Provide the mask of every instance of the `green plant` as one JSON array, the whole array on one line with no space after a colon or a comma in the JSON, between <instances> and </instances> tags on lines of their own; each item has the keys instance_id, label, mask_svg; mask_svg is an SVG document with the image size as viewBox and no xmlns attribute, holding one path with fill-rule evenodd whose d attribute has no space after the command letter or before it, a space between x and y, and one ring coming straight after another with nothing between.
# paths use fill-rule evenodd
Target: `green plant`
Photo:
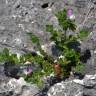
<instances>
[{"instance_id":1,"label":"green plant","mask_svg":"<svg viewBox=\"0 0 96 96\"><path fill-rule=\"evenodd\" d=\"M0 62L9 61L14 61L17 65L19 63L19 59L18 59L16 54L11 54L9 53L9 49L5 48L4 47L3 52L0 52Z\"/></svg>"},{"instance_id":2,"label":"green plant","mask_svg":"<svg viewBox=\"0 0 96 96\"><path fill-rule=\"evenodd\" d=\"M49 76L51 72L52 73L53 72L53 68L51 67L53 67L51 63L50 64L50 59L49 61L45 60L44 59L44 58L38 55L36 56L32 56L32 54L30 53L25 54L21 56L20 55L20 59L18 59L16 54L12 54L12 52L10 55L9 50L10 49L4 48L3 52L0 53L0 62L8 61L12 61L16 64L23 64L27 61L36 62L34 63L38 64L39 68L33 72L31 76L27 76L23 75L22 73L22 76L24 76L25 80L28 82L37 84L39 87L42 87L43 85L42 77L45 76ZM43 51L42 52L43 54Z\"/></svg>"},{"instance_id":3,"label":"green plant","mask_svg":"<svg viewBox=\"0 0 96 96\"><path fill-rule=\"evenodd\" d=\"M42 78L45 76L49 76L53 71L53 67L52 64L45 60L43 60L45 59L40 56L36 56L35 58L34 56L34 63L35 61L38 65L39 63L39 68L33 72L31 76L24 76L26 81L32 83L36 84L40 87L42 87L44 82L43 82Z\"/></svg>"},{"instance_id":4,"label":"green plant","mask_svg":"<svg viewBox=\"0 0 96 96\"><path fill-rule=\"evenodd\" d=\"M43 75L41 72L41 70L37 70L39 71L34 71L32 75L30 76L25 76L25 80L30 83L35 84L36 84L40 87L44 86L43 85L43 82L41 78Z\"/></svg>"},{"instance_id":5,"label":"green plant","mask_svg":"<svg viewBox=\"0 0 96 96\"><path fill-rule=\"evenodd\" d=\"M46 27L46 31L49 32L50 30L51 36L50 40L54 41L56 45L56 46L64 57L65 58L58 59L58 63L61 65L62 69L62 73L65 78L66 76L70 75L70 72L74 66L74 70L76 67L76 71L77 71L79 72L84 66L81 67L82 63L81 65L80 57L80 53L76 51L76 50L69 47L68 45L71 43L75 44L73 43L76 42L78 40L78 36L70 35L72 36L66 36L66 33L68 29L74 31L75 31L76 27L75 23L69 19L68 20L67 16L65 8L64 10L58 12L56 15L58 19L60 25L63 30L64 31L61 31L54 29L52 25L47 25Z\"/></svg>"},{"instance_id":6,"label":"green plant","mask_svg":"<svg viewBox=\"0 0 96 96\"><path fill-rule=\"evenodd\" d=\"M81 63L80 58L80 53L70 47L69 46L70 43L73 43L78 40L78 37L82 39L84 37L88 36L87 31L85 30L81 30L79 34L78 35L78 36L73 35L67 36L66 35L67 30L70 30L75 31L76 27L75 22L67 18L67 12L65 8L64 10L60 11L56 14L57 19L58 17L59 25L61 26L62 30L56 29L55 29L52 24L51 26L50 24L46 25L46 30L48 33L49 31L51 35L50 39L52 42L53 40L55 44L57 49L59 49L60 52L63 57L62 58L56 57L58 58L57 60L58 64L60 64L62 72L62 77L68 77L70 74L70 70L71 72L73 68L75 72L81 72L83 68L84 70L84 65ZM39 68L33 72L31 76L24 76L25 80L31 83L34 83L41 87L43 84L42 77L47 76L48 76L52 73L54 73L53 64L54 60L52 56L49 55L43 51L40 44L40 40L39 37L32 33L28 33L28 34L30 37L31 41L37 45L37 49L42 55L43 56L36 55L38 56L32 56L32 54L30 53L25 54L21 56L20 55L20 59L18 59L16 54L11 54L10 56L9 50L5 48L0 54L0 62L3 61L9 60L13 60L16 64L21 64L27 61L36 62L34 63L38 64Z\"/></svg>"},{"instance_id":7,"label":"green plant","mask_svg":"<svg viewBox=\"0 0 96 96\"><path fill-rule=\"evenodd\" d=\"M20 58L17 57L17 54L16 54L9 52L9 49L8 48L4 48L2 53L1 51L0 54L0 62L10 61L14 61L15 64L22 64L29 59L32 59L32 57L31 53L23 54L25 55L20 56Z\"/></svg>"},{"instance_id":8,"label":"green plant","mask_svg":"<svg viewBox=\"0 0 96 96\"><path fill-rule=\"evenodd\" d=\"M76 30L76 26L74 22L75 21L73 21L69 19L68 20L67 13L66 9L61 10L63 11L59 11L56 15L57 19L58 17L59 24L61 27L65 32L64 35L66 39L66 32L68 29L74 31Z\"/></svg>"},{"instance_id":9,"label":"green plant","mask_svg":"<svg viewBox=\"0 0 96 96\"><path fill-rule=\"evenodd\" d=\"M49 31L51 35L50 40L55 42L56 46L64 57L65 58L62 58L58 59L58 63L61 65L62 71L62 76L67 77L70 75L70 72L74 66L74 70L80 72L81 68L82 70L84 66L81 67L82 63L81 65L80 57L80 53L76 51L76 50L69 47L68 45L73 42L77 41L78 38L77 37L73 35L69 36L66 36L66 33L68 29L74 31L75 31L76 27L75 23L69 19L68 19L66 14L66 10L65 9L61 11L56 14L57 17L60 25L63 30L64 31L57 30L59 29L55 29L54 30L53 25L46 25L46 30L48 33ZM40 43L38 39L37 40L37 42L35 42L38 46L37 46L39 51L40 51L42 55L47 57L47 60L44 60L44 58L36 56L35 59L35 61L42 65L42 70L44 71L43 75L50 75L53 71L53 64L52 66L53 60L51 56L50 56L41 49ZM41 74L39 70L37 73L40 74ZM35 41L32 39L31 39L33 43ZM34 79L32 79L33 81L34 83ZM38 38L36 36L34 37ZM38 76L37 74L37 76L36 79Z\"/></svg>"}]
</instances>

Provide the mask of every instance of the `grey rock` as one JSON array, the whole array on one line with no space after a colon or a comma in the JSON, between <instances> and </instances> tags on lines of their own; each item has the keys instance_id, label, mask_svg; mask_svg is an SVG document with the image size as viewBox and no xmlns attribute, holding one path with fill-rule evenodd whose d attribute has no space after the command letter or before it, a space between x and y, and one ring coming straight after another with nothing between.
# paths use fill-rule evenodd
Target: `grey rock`
<instances>
[{"instance_id":1,"label":"grey rock","mask_svg":"<svg viewBox=\"0 0 96 96\"><path fill-rule=\"evenodd\" d=\"M27 82L23 80L25 79L21 78L17 80L13 78L14 79L7 79L7 81L6 83L3 79L2 83L0 80L0 96L34 96L34 95L38 96L39 94L39 88L35 85L30 84L26 83Z\"/></svg>"},{"instance_id":2,"label":"grey rock","mask_svg":"<svg viewBox=\"0 0 96 96\"><path fill-rule=\"evenodd\" d=\"M34 96L34 95L38 96L40 91L40 89L34 84L30 84L25 81L23 77L21 77L18 79L13 78L9 77L7 77L4 73L4 68L3 64L0 64L0 96Z\"/></svg>"},{"instance_id":3,"label":"grey rock","mask_svg":"<svg viewBox=\"0 0 96 96\"><path fill-rule=\"evenodd\" d=\"M92 75L88 78L85 78L84 81L84 89L83 92L84 90L84 95L87 96L85 95L90 96L96 96L96 75Z\"/></svg>"},{"instance_id":4,"label":"grey rock","mask_svg":"<svg viewBox=\"0 0 96 96\"><path fill-rule=\"evenodd\" d=\"M48 92L48 96L78 96L76 95L80 96L83 96L83 87L82 86L77 84L72 81L67 81L69 82L63 82L55 84L54 86L50 88Z\"/></svg>"},{"instance_id":5,"label":"grey rock","mask_svg":"<svg viewBox=\"0 0 96 96\"><path fill-rule=\"evenodd\" d=\"M70 80L72 81L68 80L70 81L66 80L68 81L63 81L59 83L56 84L50 88L47 94L49 95L47 96L96 96L96 74L92 75L85 75L85 76L82 80L76 79Z\"/></svg>"},{"instance_id":6,"label":"grey rock","mask_svg":"<svg viewBox=\"0 0 96 96\"><path fill-rule=\"evenodd\" d=\"M92 49L94 45L96 49L96 43L92 44L94 43L91 40L91 36L94 40L95 43L96 39L96 17L96 0L0 0L0 51L4 48L9 48L12 52L16 53L23 54L27 51L30 51L35 50L35 45L31 43L30 39L27 34L27 33L31 32L37 35L41 40L43 44L49 44L50 41L49 40L50 34L46 33L45 30L45 26L48 22L49 23L53 24L55 28L59 28L59 26L58 21L54 14L61 10L65 7L68 8L72 8L76 17L76 23L79 27L76 29L86 28L92 32L94 32L95 33L90 36L89 36L87 40L81 41L83 42L82 49L84 50L88 48L94 51L94 50ZM86 70L88 70L84 73L88 73L93 74L96 69L96 65L94 68L96 57L96 55L94 58L94 54L92 54L92 58L89 60L88 61L86 65ZM12 94L13 91L12 90L7 92L2 93L3 95L4 96L4 94ZM47 2L48 4L49 5L45 8L42 8L42 5L46 4ZM90 96L96 96L94 95L94 91L92 95L90 95L86 90L86 94ZM4 80L6 77L5 75L5 77L1 75L0 75ZM91 81L88 81L88 87L89 86ZM4 69L0 67L0 71ZM50 8L53 10L48 10L48 8ZM93 87L94 84L95 83L91 83ZM65 95L62 93L58 95L60 96L61 94ZM4 74L1 71L0 72L0 73ZM87 87L86 81L85 83ZM74 85L73 83L70 84ZM92 59L93 57L94 59L94 60ZM13 95L16 96L16 94ZM72 95L74 94L73 92Z\"/></svg>"},{"instance_id":7,"label":"grey rock","mask_svg":"<svg viewBox=\"0 0 96 96\"><path fill-rule=\"evenodd\" d=\"M7 47L12 50L17 50L22 51L21 48L34 49L34 44L31 43L29 38L26 33L31 32L32 32L38 36L44 44L47 44L49 41L49 34L45 33L45 25L48 23L50 23L54 25L54 27L59 27L58 21L56 18L54 13L55 13L64 8L64 6L69 7L67 8L71 7L75 12L74 12L76 16L76 23L78 24L82 23L82 20L83 22L85 17L86 19L86 15L84 15L87 11L88 13L88 6L91 5L95 8L94 4L95 0L89 0L91 1L83 0L68 1L64 0L48 0L28 0L1 0L0 3L0 46L4 48L5 47ZM45 8L42 8L42 4L43 5L47 3L49 5ZM90 22L87 20L89 23L88 28L90 28ZM50 8L53 10L48 10L48 8ZM6 44L5 45L5 46L1 44L2 43ZM70 5L66 5L67 2ZM92 14L96 12L93 12L92 10ZM95 15L94 17L91 18L95 18ZM82 24L80 25L84 26ZM85 25L87 26L86 23Z\"/></svg>"},{"instance_id":8,"label":"grey rock","mask_svg":"<svg viewBox=\"0 0 96 96\"><path fill-rule=\"evenodd\" d=\"M84 83L85 87L87 87L92 88L96 86L96 76L95 75L91 76L93 75L88 75L91 77L85 77L84 79Z\"/></svg>"},{"instance_id":9,"label":"grey rock","mask_svg":"<svg viewBox=\"0 0 96 96\"><path fill-rule=\"evenodd\" d=\"M88 2L87 0L75 0L75 6L82 8L83 6L83 8L86 7L86 6Z\"/></svg>"},{"instance_id":10,"label":"grey rock","mask_svg":"<svg viewBox=\"0 0 96 96\"><path fill-rule=\"evenodd\" d=\"M94 5L95 0L89 0L91 1L85 0L76 0L72 1L68 0L69 1L63 0L41 0L43 1L39 0L1 0L0 3L0 49L7 47L8 48L13 52L22 54L25 53L25 49L30 50L30 51L35 50L36 46L35 48L36 45L31 42L29 36L28 37L27 33L31 32L38 36L40 39L42 44L49 44L50 40L49 41L50 34L45 32L45 26L48 22L49 23L54 25L54 28L58 28L61 26L59 26L57 18L55 17L55 13L56 13L64 8L64 6L67 8L72 8L76 17L76 24L81 27L78 29L85 27L89 30L91 31L95 31L95 19L96 15L95 4ZM49 5L45 8L42 8L42 4L43 5L47 3ZM91 8L93 8L90 12L90 14L87 14ZM49 48L48 52L52 53L50 49L52 48ZM67 2L70 5L66 5ZM50 8L53 10L48 10ZM72 32L69 34L73 34ZM89 16L86 15L91 15Z\"/></svg>"},{"instance_id":11,"label":"grey rock","mask_svg":"<svg viewBox=\"0 0 96 96\"><path fill-rule=\"evenodd\" d=\"M86 89L85 87L84 91L84 95L87 96L96 96L96 89Z\"/></svg>"}]
</instances>

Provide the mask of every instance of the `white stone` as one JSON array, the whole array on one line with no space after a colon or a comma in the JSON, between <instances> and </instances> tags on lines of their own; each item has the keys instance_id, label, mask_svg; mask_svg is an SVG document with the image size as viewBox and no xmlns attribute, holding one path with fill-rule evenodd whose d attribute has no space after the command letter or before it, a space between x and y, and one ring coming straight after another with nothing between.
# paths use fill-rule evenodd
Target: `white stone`
<instances>
[{"instance_id":1,"label":"white stone","mask_svg":"<svg viewBox=\"0 0 96 96\"><path fill-rule=\"evenodd\" d=\"M94 52L96 55L96 50Z\"/></svg>"},{"instance_id":2,"label":"white stone","mask_svg":"<svg viewBox=\"0 0 96 96\"><path fill-rule=\"evenodd\" d=\"M95 79L96 77L96 75L87 75L83 78L88 79Z\"/></svg>"},{"instance_id":3,"label":"white stone","mask_svg":"<svg viewBox=\"0 0 96 96\"><path fill-rule=\"evenodd\" d=\"M66 89L65 88L62 84L61 88L62 86L62 89Z\"/></svg>"},{"instance_id":4,"label":"white stone","mask_svg":"<svg viewBox=\"0 0 96 96\"><path fill-rule=\"evenodd\" d=\"M54 87L52 87L51 91L54 92Z\"/></svg>"},{"instance_id":5,"label":"white stone","mask_svg":"<svg viewBox=\"0 0 96 96\"><path fill-rule=\"evenodd\" d=\"M55 85L62 86L62 84L60 83L58 83Z\"/></svg>"},{"instance_id":6,"label":"white stone","mask_svg":"<svg viewBox=\"0 0 96 96\"><path fill-rule=\"evenodd\" d=\"M6 4L8 4L8 0L6 0Z\"/></svg>"},{"instance_id":7,"label":"white stone","mask_svg":"<svg viewBox=\"0 0 96 96\"><path fill-rule=\"evenodd\" d=\"M6 43L6 39L2 41L4 42L2 43Z\"/></svg>"},{"instance_id":8,"label":"white stone","mask_svg":"<svg viewBox=\"0 0 96 96\"><path fill-rule=\"evenodd\" d=\"M11 86L9 87L13 89L14 87L15 89L16 78L15 80L14 78L10 80L7 84L7 86Z\"/></svg>"},{"instance_id":9,"label":"white stone","mask_svg":"<svg viewBox=\"0 0 96 96\"><path fill-rule=\"evenodd\" d=\"M51 11L52 11L52 8L49 8L46 10Z\"/></svg>"},{"instance_id":10,"label":"white stone","mask_svg":"<svg viewBox=\"0 0 96 96\"><path fill-rule=\"evenodd\" d=\"M48 96L51 96L50 92L49 94L48 92Z\"/></svg>"},{"instance_id":11,"label":"white stone","mask_svg":"<svg viewBox=\"0 0 96 96\"><path fill-rule=\"evenodd\" d=\"M82 96L83 93L81 92L77 92L79 93L74 96ZM79 89L78 91L80 91Z\"/></svg>"},{"instance_id":12,"label":"white stone","mask_svg":"<svg viewBox=\"0 0 96 96\"><path fill-rule=\"evenodd\" d=\"M58 91L54 91L54 92L52 96L56 96L56 92Z\"/></svg>"},{"instance_id":13,"label":"white stone","mask_svg":"<svg viewBox=\"0 0 96 96\"><path fill-rule=\"evenodd\" d=\"M15 18L16 18L16 15L13 14L12 17Z\"/></svg>"},{"instance_id":14,"label":"white stone","mask_svg":"<svg viewBox=\"0 0 96 96\"><path fill-rule=\"evenodd\" d=\"M24 84L22 85L26 84L23 77L20 77L18 80L13 78L14 79L9 79L11 80L7 83L12 84L14 85L16 82L20 84L20 85ZM23 81L23 82L22 83L22 81Z\"/></svg>"},{"instance_id":15,"label":"white stone","mask_svg":"<svg viewBox=\"0 0 96 96\"><path fill-rule=\"evenodd\" d=\"M17 80L18 84L22 85L26 85L26 82L23 77L21 77Z\"/></svg>"},{"instance_id":16,"label":"white stone","mask_svg":"<svg viewBox=\"0 0 96 96\"><path fill-rule=\"evenodd\" d=\"M35 21L30 22L33 24L34 22Z\"/></svg>"},{"instance_id":17,"label":"white stone","mask_svg":"<svg viewBox=\"0 0 96 96\"><path fill-rule=\"evenodd\" d=\"M19 38L16 38L15 41L17 44L21 44L22 42L23 41Z\"/></svg>"},{"instance_id":18,"label":"white stone","mask_svg":"<svg viewBox=\"0 0 96 96\"><path fill-rule=\"evenodd\" d=\"M23 24L18 24L18 26L22 28L24 31L24 27Z\"/></svg>"},{"instance_id":19,"label":"white stone","mask_svg":"<svg viewBox=\"0 0 96 96\"><path fill-rule=\"evenodd\" d=\"M75 79L72 81L78 84L83 85L84 85L84 81L83 80Z\"/></svg>"}]
</instances>

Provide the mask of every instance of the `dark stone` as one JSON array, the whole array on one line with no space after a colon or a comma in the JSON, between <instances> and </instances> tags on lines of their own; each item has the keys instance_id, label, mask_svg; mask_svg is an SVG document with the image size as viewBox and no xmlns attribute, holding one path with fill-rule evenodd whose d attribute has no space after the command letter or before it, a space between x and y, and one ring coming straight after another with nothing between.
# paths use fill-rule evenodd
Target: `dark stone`
<instances>
[{"instance_id":1,"label":"dark stone","mask_svg":"<svg viewBox=\"0 0 96 96\"><path fill-rule=\"evenodd\" d=\"M32 53L31 51L32 56L37 56L37 53L33 51Z\"/></svg>"},{"instance_id":2,"label":"dark stone","mask_svg":"<svg viewBox=\"0 0 96 96\"><path fill-rule=\"evenodd\" d=\"M50 77L50 79L48 79L48 82L50 85L51 86L57 83L61 82L62 79L58 77Z\"/></svg>"},{"instance_id":3,"label":"dark stone","mask_svg":"<svg viewBox=\"0 0 96 96\"><path fill-rule=\"evenodd\" d=\"M16 8L20 8L20 5L17 5Z\"/></svg>"},{"instance_id":4,"label":"dark stone","mask_svg":"<svg viewBox=\"0 0 96 96\"><path fill-rule=\"evenodd\" d=\"M5 75L10 77L18 79L20 77L17 75L20 69L18 65L17 67L13 61L8 61L4 63L4 71Z\"/></svg>"},{"instance_id":5,"label":"dark stone","mask_svg":"<svg viewBox=\"0 0 96 96\"><path fill-rule=\"evenodd\" d=\"M75 72L74 75L75 78L82 79L84 78L84 75L78 72Z\"/></svg>"},{"instance_id":6,"label":"dark stone","mask_svg":"<svg viewBox=\"0 0 96 96\"><path fill-rule=\"evenodd\" d=\"M87 50L82 54L84 55L81 55L80 60L84 63L86 63L89 58L90 60L91 54L91 53L89 49L85 49Z\"/></svg>"},{"instance_id":7,"label":"dark stone","mask_svg":"<svg viewBox=\"0 0 96 96\"><path fill-rule=\"evenodd\" d=\"M77 51L78 52L82 51L81 50L80 47L80 43L77 41L72 42L68 43L67 47L68 45L68 47L73 49Z\"/></svg>"},{"instance_id":8,"label":"dark stone","mask_svg":"<svg viewBox=\"0 0 96 96\"><path fill-rule=\"evenodd\" d=\"M56 46L54 44L51 48L52 54L55 58L56 57L60 56L60 52Z\"/></svg>"},{"instance_id":9,"label":"dark stone","mask_svg":"<svg viewBox=\"0 0 96 96\"><path fill-rule=\"evenodd\" d=\"M40 7L44 8L47 8L49 3L45 3Z\"/></svg>"},{"instance_id":10,"label":"dark stone","mask_svg":"<svg viewBox=\"0 0 96 96\"><path fill-rule=\"evenodd\" d=\"M49 89L50 88L46 87L42 89L39 95L40 96L48 96L47 93Z\"/></svg>"}]
</instances>

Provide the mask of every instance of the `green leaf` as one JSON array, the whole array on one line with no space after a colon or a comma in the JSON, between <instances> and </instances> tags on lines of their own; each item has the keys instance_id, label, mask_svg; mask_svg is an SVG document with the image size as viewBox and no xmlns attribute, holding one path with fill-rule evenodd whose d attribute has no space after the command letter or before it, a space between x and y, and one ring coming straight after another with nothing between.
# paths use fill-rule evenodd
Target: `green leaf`
<instances>
[{"instance_id":1,"label":"green leaf","mask_svg":"<svg viewBox=\"0 0 96 96\"><path fill-rule=\"evenodd\" d=\"M76 29L76 26L74 22L69 19L68 18L67 24L68 22L68 28L73 31L77 30Z\"/></svg>"},{"instance_id":2,"label":"green leaf","mask_svg":"<svg viewBox=\"0 0 96 96\"><path fill-rule=\"evenodd\" d=\"M84 29L80 30L80 31L78 35L80 39L83 39L87 37L90 33L88 30Z\"/></svg>"}]
</instances>

